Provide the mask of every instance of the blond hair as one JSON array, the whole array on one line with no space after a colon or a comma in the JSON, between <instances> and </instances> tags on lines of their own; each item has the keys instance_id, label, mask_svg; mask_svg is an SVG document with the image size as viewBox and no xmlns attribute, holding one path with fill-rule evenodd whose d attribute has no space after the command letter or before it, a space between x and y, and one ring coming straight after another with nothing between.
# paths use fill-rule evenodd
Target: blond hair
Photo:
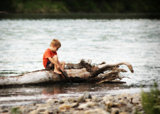
<instances>
[{"instance_id":1,"label":"blond hair","mask_svg":"<svg viewBox=\"0 0 160 114\"><path fill-rule=\"evenodd\" d=\"M59 48L61 47L61 44L59 40L57 39L53 39L50 44L50 46L55 46Z\"/></svg>"}]
</instances>

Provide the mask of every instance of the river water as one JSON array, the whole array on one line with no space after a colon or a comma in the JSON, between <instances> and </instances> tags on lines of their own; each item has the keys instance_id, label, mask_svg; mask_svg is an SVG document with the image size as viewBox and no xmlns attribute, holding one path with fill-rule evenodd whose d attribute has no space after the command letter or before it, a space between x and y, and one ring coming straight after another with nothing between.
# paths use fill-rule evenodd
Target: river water
<instances>
[{"instance_id":1,"label":"river water","mask_svg":"<svg viewBox=\"0 0 160 114\"><path fill-rule=\"evenodd\" d=\"M116 93L130 89L130 92L138 91L141 86L149 87L155 81L160 83L160 24L160 20L138 19L115 19L109 20L105 19L101 20L99 19L95 20L89 19L46 19L28 20L26 19L12 20L6 19L8 20L0 20L0 76L13 76L18 75L23 73L40 69L43 69L42 61L42 57L44 52L49 46L50 42L53 38L57 38L61 41L62 45L58 52L59 60L67 62L78 63L81 59L92 60L92 63L99 63L103 61L110 64L124 61L132 64L135 72L133 74L129 72L121 74L128 78L123 79L127 84L115 84L117 85L109 84L96 85L88 84L56 84L44 86L29 86L25 87L3 88L0 89L0 99L1 105L12 105L11 101L12 102L16 102L16 104L23 104L33 102L39 102L41 98L46 99L51 97L68 96L73 96L81 94L88 91L94 94L103 94Z\"/></svg>"}]
</instances>

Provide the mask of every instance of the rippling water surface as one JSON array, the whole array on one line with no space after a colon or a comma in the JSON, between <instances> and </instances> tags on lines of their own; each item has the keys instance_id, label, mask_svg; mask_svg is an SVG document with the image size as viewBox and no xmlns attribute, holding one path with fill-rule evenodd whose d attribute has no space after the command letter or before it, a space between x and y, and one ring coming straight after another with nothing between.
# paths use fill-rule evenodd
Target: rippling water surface
<instances>
[{"instance_id":1,"label":"rippling water surface","mask_svg":"<svg viewBox=\"0 0 160 114\"><path fill-rule=\"evenodd\" d=\"M117 19L113 20L105 20L69 19L62 20L50 19L41 19L39 20L0 20L0 76L12 76L21 74L25 72L34 71L34 70L43 69L42 61L42 57L45 50L49 46L50 42L53 38L57 38L62 42L62 46L58 52L59 59L63 61L76 63L80 61L80 59L91 59L93 63L99 63L105 61L108 63L115 63L124 61L128 62L132 64L135 71L135 74L127 73L123 74L128 77L122 80L127 82L126 85L129 86L133 85L138 86L143 85L148 86L152 84L155 79L159 84L160 82L160 39L160 20L136 19L127 19L121 20ZM60 87L56 85L45 87L30 87L18 89L14 88L7 89L0 89L0 101L3 102L15 100L18 95L22 96L20 100L27 98L24 96L30 96L28 98L35 99L40 98L45 95L42 94L44 90L48 88L52 90ZM121 89L121 85L116 85L116 87L111 87L107 85L101 86L89 85L85 85L86 90L80 90L83 84L79 84L75 86L69 85L63 85L60 89L59 95L65 93L66 95L70 95L73 93L79 93L85 91L104 93L112 89ZM10 91L14 89L13 92Z\"/></svg>"}]
</instances>

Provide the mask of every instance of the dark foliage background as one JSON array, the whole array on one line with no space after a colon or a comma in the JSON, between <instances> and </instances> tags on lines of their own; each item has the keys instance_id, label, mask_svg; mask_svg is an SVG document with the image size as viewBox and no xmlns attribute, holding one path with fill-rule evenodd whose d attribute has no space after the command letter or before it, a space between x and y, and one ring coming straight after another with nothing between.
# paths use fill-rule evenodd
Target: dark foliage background
<instances>
[{"instance_id":1,"label":"dark foliage background","mask_svg":"<svg viewBox=\"0 0 160 114\"><path fill-rule=\"evenodd\" d=\"M2 0L0 4L0 11L6 12L17 13L78 13L76 12L81 13L159 13L160 11L160 6L159 8L160 0Z\"/></svg>"}]
</instances>

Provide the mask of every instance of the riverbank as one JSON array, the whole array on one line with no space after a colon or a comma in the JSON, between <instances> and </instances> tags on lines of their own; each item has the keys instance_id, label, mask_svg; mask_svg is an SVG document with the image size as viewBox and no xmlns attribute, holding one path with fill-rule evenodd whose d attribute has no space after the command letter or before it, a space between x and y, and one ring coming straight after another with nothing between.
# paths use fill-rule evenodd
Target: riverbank
<instances>
[{"instance_id":1,"label":"riverbank","mask_svg":"<svg viewBox=\"0 0 160 114\"><path fill-rule=\"evenodd\" d=\"M4 107L6 106L0 107L0 113L8 113L13 112L25 114L40 114L38 113L45 114L54 114L58 113L63 114L63 113L72 114L110 114L135 114L137 111L140 112L144 113L142 108L141 101L140 93L129 94L125 94L109 95L98 96L94 95L90 95L89 93L85 93L84 95L77 97L62 97L58 99L56 98L49 99L42 103L28 104L28 105L12 107Z\"/></svg>"}]
</instances>

